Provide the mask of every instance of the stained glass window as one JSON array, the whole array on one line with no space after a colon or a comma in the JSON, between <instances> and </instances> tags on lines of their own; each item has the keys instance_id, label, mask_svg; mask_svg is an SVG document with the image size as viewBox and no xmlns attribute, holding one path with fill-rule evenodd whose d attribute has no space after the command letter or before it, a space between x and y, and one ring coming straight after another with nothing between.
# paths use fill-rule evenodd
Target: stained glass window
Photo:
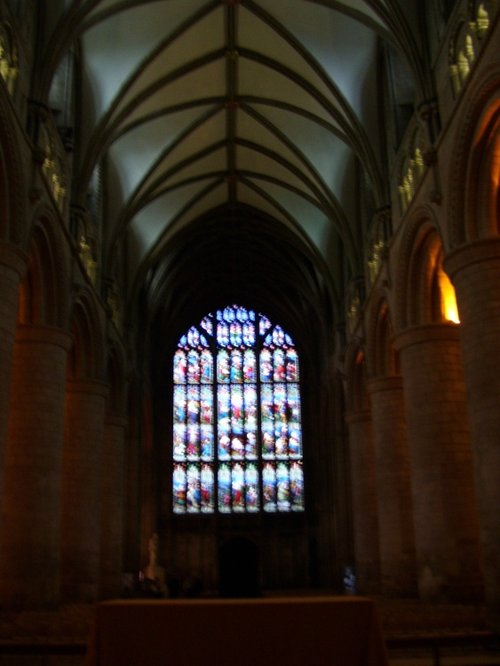
<instances>
[{"instance_id":1,"label":"stained glass window","mask_svg":"<svg viewBox=\"0 0 500 666\"><path fill-rule=\"evenodd\" d=\"M173 511L177 514L222 513L295 512L304 510L304 496L299 361L292 338L278 325L273 324L266 316L240 306L232 305L208 315L180 338L173 360Z\"/></svg>"}]
</instances>

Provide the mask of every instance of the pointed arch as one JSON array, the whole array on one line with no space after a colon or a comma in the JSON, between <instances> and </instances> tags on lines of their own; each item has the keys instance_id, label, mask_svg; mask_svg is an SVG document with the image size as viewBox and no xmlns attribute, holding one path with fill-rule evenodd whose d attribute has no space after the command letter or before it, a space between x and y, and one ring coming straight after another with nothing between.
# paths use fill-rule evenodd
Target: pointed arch
<instances>
[{"instance_id":1,"label":"pointed arch","mask_svg":"<svg viewBox=\"0 0 500 666\"><path fill-rule=\"evenodd\" d=\"M458 322L448 311L447 298L456 303L454 290L443 268L444 246L434 214L429 208L422 207L413 214L403 239L396 275L396 319L395 326L396 332L407 327L449 321Z\"/></svg>"},{"instance_id":2,"label":"pointed arch","mask_svg":"<svg viewBox=\"0 0 500 666\"><path fill-rule=\"evenodd\" d=\"M367 327L367 358L368 370L370 378L392 376L399 374L399 360L398 353L394 347L392 341L394 333L390 306L385 293L381 291L373 307L369 309Z\"/></svg>"},{"instance_id":3,"label":"pointed arch","mask_svg":"<svg viewBox=\"0 0 500 666\"><path fill-rule=\"evenodd\" d=\"M69 259L58 223L52 217L52 211L41 210L35 218L28 245L28 267L26 276L21 286L20 299L19 319L23 323L41 324L65 328L68 321L70 284Z\"/></svg>"},{"instance_id":4,"label":"pointed arch","mask_svg":"<svg viewBox=\"0 0 500 666\"><path fill-rule=\"evenodd\" d=\"M105 339L103 326L93 292L85 286L77 294L72 307L70 326L73 343L68 363L68 372L72 379L102 379L104 371L104 359Z\"/></svg>"}]
</instances>

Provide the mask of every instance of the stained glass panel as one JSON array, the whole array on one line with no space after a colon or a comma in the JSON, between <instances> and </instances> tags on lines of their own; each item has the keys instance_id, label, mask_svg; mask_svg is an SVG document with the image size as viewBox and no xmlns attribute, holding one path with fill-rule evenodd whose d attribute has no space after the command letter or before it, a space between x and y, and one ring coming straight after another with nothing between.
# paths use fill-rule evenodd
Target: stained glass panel
<instances>
[{"instance_id":1,"label":"stained glass panel","mask_svg":"<svg viewBox=\"0 0 500 666\"><path fill-rule=\"evenodd\" d=\"M279 326L273 324L266 316L234 304L204 317L198 326L193 326L181 337L173 358L173 470L172 489L174 513L226 513L300 511L304 509L301 418L299 382L299 359L291 337Z\"/></svg>"}]
</instances>

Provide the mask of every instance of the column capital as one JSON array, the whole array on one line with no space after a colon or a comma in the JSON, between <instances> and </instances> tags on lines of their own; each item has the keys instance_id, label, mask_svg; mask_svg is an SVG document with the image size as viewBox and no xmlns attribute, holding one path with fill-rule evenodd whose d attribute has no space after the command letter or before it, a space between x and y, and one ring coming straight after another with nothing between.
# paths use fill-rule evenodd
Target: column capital
<instances>
[{"instance_id":1,"label":"column capital","mask_svg":"<svg viewBox=\"0 0 500 666\"><path fill-rule=\"evenodd\" d=\"M414 345L435 342L455 342L459 340L459 325L449 322L440 322L415 326L405 329L394 336L394 345L397 351L400 351Z\"/></svg>"},{"instance_id":2,"label":"column capital","mask_svg":"<svg viewBox=\"0 0 500 666\"><path fill-rule=\"evenodd\" d=\"M88 378L73 378L68 381L67 388L70 393L83 393L101 396L105 398L109 395L109 385L105 382L96 379Z\"/></svg>"},{"instance_id":3,"label":"column capital","mask_svg":"<svg viewBox=\"0 0 500 666\"><path fill-rule=\"evenodd\" d=\"M452 280L460 271L472 265L486 261L500 261L500 237L491 237L477 240L464 244L450 251L445 257L443 261L443 267Z\"/></svg>"},{"instance_id":4,"label":"column capital","mask_svg":"<svg viewBox=\"0 0 500 666\"><path fill-rule=\"evenodd\" d=\"M367 380L367 389L369 393L375 393L385 391L401 390L403 387L403 378L399 375L388 376L374 377Z\"/></svg>"},{"instance_id":5,"label":"column capital","mask_svg":"<svg viewBox=\"0 0 500 666\"><path fill-rule=\"evenodd\" d=\"M72 337L68 332L62 329L52 326L40 324L20 324L18 328L16 339L21 342L47 344L61 347L66 351L70 350L72 342Z\"/></svg>"}]
</instances>

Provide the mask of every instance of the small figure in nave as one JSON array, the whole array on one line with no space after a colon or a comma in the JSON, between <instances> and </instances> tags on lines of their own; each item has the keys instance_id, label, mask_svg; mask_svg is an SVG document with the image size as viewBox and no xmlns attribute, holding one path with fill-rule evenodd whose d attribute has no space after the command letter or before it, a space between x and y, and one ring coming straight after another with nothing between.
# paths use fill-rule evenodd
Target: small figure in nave
<instances>
[{"instance_id":1,"label":"small figure in nave","mask_svg":"<svg viewBox=\"0 0 500 666\"><path fill-rule=\"evenodd\" d=\"M158 564L159 541L159 537L157 533L155 533L149 538L148 545L149 561L143 572L144 579L143 582L146 592L150 593L154 596L167 596L168 590L165 581L165 569Z\"/></svg>"}]
</instances>

